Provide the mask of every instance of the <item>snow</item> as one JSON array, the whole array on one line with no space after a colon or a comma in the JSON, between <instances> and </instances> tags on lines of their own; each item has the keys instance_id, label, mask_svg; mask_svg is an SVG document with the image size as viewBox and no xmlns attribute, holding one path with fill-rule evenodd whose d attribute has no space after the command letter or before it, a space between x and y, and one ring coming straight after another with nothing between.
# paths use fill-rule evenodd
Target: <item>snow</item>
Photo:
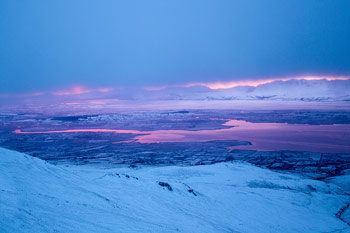
<instances>
[{"instance_id":1,"label":"snow","mask_svg":"<svg viewBox=\"0 0 350 233\"><path fill-rule=\"evenodd\" d=\"M329 179L328 180L328 181L338 185L338 186L342 188L345 192L350 193L350 174L346 174L344 175L333 177ZM349 171L348 169L347 171Z\"/></svg>"},{"instance_id":2,"label":"snow","mask_svg":"<svg viewBox=\"0 0 350 233\"><path fill-rule=\"evenodd\" d=\"M135 168L121 167L106 169L88 166L71 166L53 165L39 159L21 153L0 148L0 232L336 232L349 232L349 226L334 215L350 201L338 185L309 179L300 175L282 174L243 163L221 163L212 165L185 167L172 166L156 167L139 167ZM162 182L169 184L173 191L157 183Z\"/></svg>"}]
</instances>

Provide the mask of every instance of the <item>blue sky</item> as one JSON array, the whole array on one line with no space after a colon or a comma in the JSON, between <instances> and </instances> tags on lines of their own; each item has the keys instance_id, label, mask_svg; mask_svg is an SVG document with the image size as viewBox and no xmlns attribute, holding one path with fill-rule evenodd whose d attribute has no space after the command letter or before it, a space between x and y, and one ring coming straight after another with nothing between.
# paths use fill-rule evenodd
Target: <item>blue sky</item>
<instances>
[{"instance_id":1,"label":"blue sky","mask_svg":"<svg viewBox=\"0 0 350 233\"><path fill-rule=\"evenodd\" d=\"M301 75L330 75L348 76L350 71L350 1L315 1L311 0L289 1L279 0L255 1L249 0L239 1L227 0L213 1L209 0L173 1L134 1L0 1L0 93L9 93L53 90L75 85L84 85L89 87L173 85L192 82L208 82L283 77Z\"/></svg>"}]
</instances>

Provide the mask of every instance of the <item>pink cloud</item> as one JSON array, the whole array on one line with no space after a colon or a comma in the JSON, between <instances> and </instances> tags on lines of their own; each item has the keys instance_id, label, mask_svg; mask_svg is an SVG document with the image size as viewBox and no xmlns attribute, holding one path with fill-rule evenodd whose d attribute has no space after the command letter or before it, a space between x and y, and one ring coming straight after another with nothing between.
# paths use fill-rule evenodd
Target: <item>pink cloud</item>
<instances>
[{"instance_id":1,"label":"pink cloud","mask_svg":"<svg viewBox=\"0 0 350 233\"><path fill-rule=\"evenodd\" d=\"M112 91L115 88L97 88L93 89L87 88L83 86L76 86L68 89L60 90L52 92L50 93L53 95L63 96L66 95L76 95L85 94L93 92L99 92L103 93Z\"/></svg>"},{"instance_id":2,"label":"pink cloud","mask_svg":"<svg viewBox=\"0 0 350 233\"><path fill-rule=\"evenodd\" d=\"M51 94L56 95L76 95L83 94L87 93L92 92L91 90L86 88L82 86L75 86L77 87L73 87L69 89L56 91L52 92L51 93Z\"/></svg>"}]
</instances>

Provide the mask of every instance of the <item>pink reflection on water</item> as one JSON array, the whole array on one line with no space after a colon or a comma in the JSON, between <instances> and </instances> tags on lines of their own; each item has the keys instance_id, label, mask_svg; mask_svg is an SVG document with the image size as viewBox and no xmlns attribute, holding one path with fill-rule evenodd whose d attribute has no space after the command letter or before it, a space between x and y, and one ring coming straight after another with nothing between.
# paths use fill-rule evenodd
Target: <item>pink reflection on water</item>
<instances>
[{"instance_id":1,"label":"pink reflection on water","mask_svg":"<svg viewBox=\"0 0 350 233\"><path fill-rule=\"evenodd\" d=\"M233 147L230 149L251 149L264 151L281 150L304 151L338 153L350 153L350 147L350 125L315 125L297 124L275 123L253 123L241 121L230 121L225 124L228 125L238 125L232 139L251 141L253 145L249 146L243 146Z\"/></svg>"},{"instance_id":2,"label":"pink reflection on water","mask_svg":"<svg viewBox=\"0 0 350 233\"><path fill-rule=\"evenodd\" d=\"M121 133L126 133L135 134L139 134L143 133L143 132L135 130L123 130L105 129L80 129L62 130L44 131L38 131L26 132L19 130L21 129L17 129L13 131L13 133L20 134L32 134L55 133L65 133L84 132L102 132Z\"/></svg>"},{"instance_id":3,"label":"pink reflection on water","mask_svg":"<svg viewBox=\"0 0 350 233\"><path fill-rule=\"evenodd\" d=\"M215 140L233 140L250 141L253 145L232 147L229 149L246 149L266 151L285 150L319 152L342 153L350 153L350 125L314 125L298 124L276 123L254 123L238 120L228 120L224 125L233 127L224 129L191 131L187 130L163 130L149 131L127 130L103 129L78 129L51 131L24 132L19 129L15 130L14 133L24 134L47 133L60 133L83 132L101 132L124 133L139 134L130 141L125 142L153 143L168 142L201 142Z\"/></svg>"}]
</instances>

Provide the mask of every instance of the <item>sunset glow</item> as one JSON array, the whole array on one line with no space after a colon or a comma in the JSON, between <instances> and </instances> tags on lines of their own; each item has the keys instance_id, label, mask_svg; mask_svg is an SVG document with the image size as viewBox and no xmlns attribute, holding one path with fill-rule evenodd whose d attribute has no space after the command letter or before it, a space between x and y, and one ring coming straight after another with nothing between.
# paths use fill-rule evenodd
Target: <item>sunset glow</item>
<instances>
[{"instance_id":1,"label":"sunset glow","mask_svg":"<svg viewBox=\"0 0 350 233\"><path fill-rule=\"evenodd\" d=\"M112 91L114 89L112 88L101 88L93 89L87 88L83 86L76 86L68 89L51 92L51 94L60 96L69 95L77 95L89 93L94 92L99 92L103 93Z\"/></svg>"},{"instance_id":2,"label":"sunset glow","mask_svg":"<svg viewBox=\"0 0 350 233\"><path fill-rule=\"evenodd\" d=\"M278 78L270 79L250 80L231 81L227 82L212 82L204 83L206 82L194 83L190 83L185 85L186 87L199 86L203 86L207 87L211 89L227 89L239 86L253 86L255 87L264 84L270 83L276 81L286 81L294 79L297 80L320 80L325 79L329 81L334 80L345 80L350 79L350 77L333 77L313 76L303 76L301 77L296 77Z\"/></svg>"},{"instance_id":3,"label":"sunset glow","mask_svg":"<svg viewBox=\"0 0 350 233\"><path fill-rule=\"evenodd\" d=\"M251 86L256 87L260 85L270 83L276 81L286 81L295 79L296 80L320 80L324 79L329 81L336 80L345 80L350 79L350 77L342 76L337 77L335 76L301 76L299 77L274 78L266 79L256 79L258 80L250 79L233 81L213 82L194 82L185 84L173 85L150 86L144 87L145 90L152 91L157 91L168 88L185 87L201 86L209 88L214 90L217 89L227 89L236 87L241 86Z\"/></svg>"}]
</instances>

